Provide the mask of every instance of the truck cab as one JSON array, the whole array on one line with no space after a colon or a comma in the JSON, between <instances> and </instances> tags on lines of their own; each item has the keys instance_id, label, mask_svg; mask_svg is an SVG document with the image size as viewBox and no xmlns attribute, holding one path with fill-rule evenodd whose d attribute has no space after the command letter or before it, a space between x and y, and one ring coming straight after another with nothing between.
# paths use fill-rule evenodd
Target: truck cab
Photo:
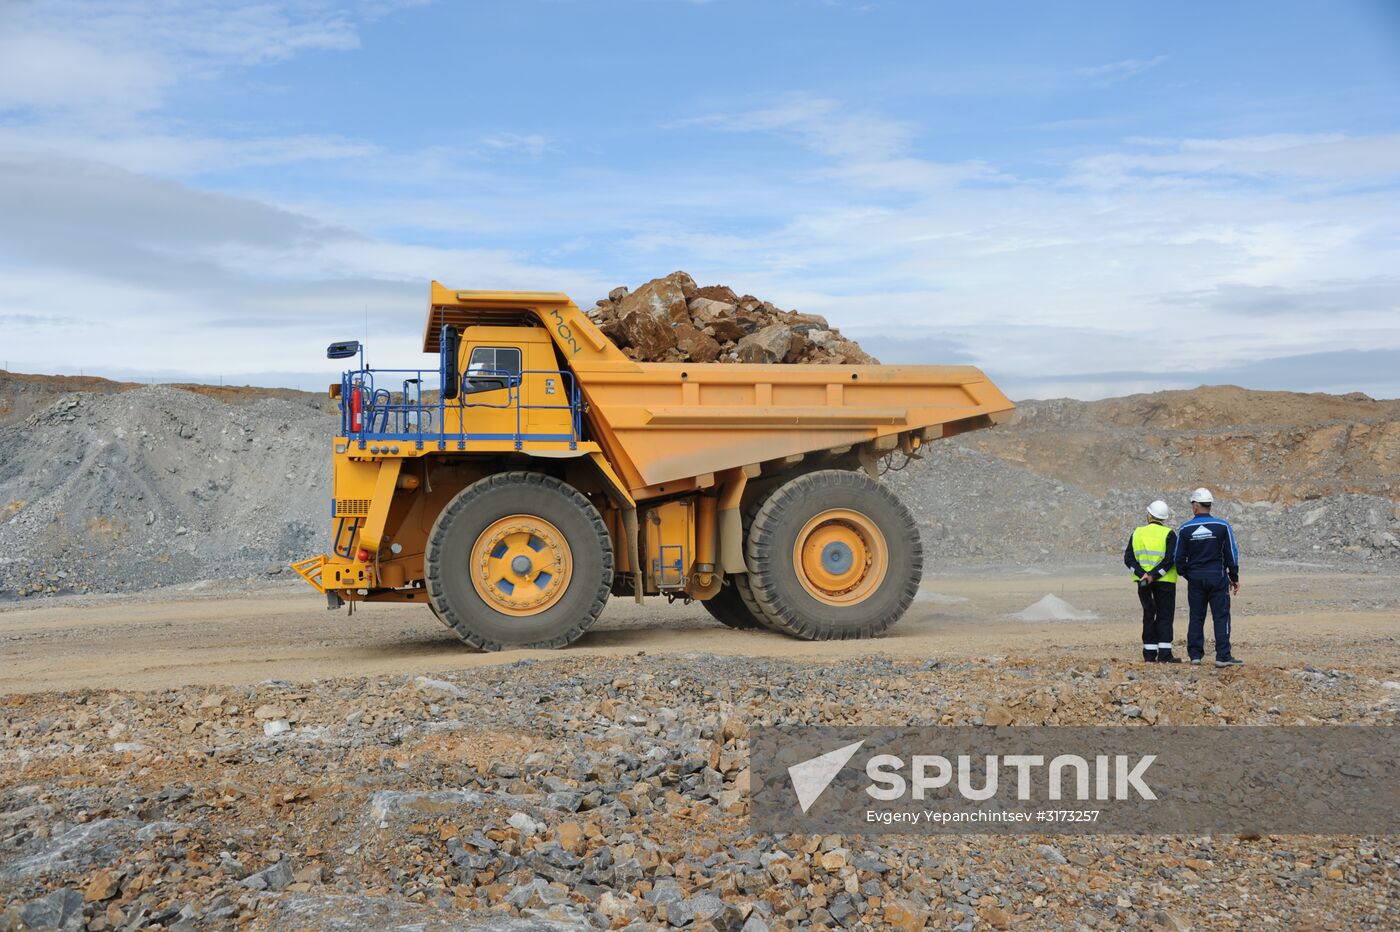
<instances>
[{"instance_id":1,"label":"truck cab","mask_svg":"<svg viewBox=\"0 0 1400 932\"><path fill-rule=\"evenodd\" d=\"M471 437L496 440L507 439L523 445L525 441L574 442L578 439L574 432L573 375L560 367L552 341L542 326L519 327L471 326L461 332L456 369L461 375L457 394L460 405L450 409L448 425Z\"/></svg>"}]
</instances>

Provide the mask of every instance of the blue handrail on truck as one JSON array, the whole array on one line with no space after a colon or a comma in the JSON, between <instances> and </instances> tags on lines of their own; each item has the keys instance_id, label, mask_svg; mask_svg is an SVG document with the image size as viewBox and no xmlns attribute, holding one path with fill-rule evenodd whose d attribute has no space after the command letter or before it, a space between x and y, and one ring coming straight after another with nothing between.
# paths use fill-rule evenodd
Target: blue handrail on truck
<instances>
[{"instance_id":1,"label":"blue handrail on truck","mask_svg":"<svg viewBox=\"0 0 1400 932\"><path fill-rule=\"evenodd\" d=\"M567 370L524 370L518 374L504 370L473 370L462 374L457 398L445 400L439 390L436 401L423 401L424 378L432 370L410 369L374 369L364 366L342 373L340 398L341 434L363 447L369 443L387 441L414 442L420 451L428 443L436 443L438 449L445 449L450 441L462 450L471 441L511 441L518 451L526 440L568 443L575 450L582 434L582 397L574 374ZM462 409L461 423L465 429L470 422L469 408L515 408L516 422L514 433L449 432L445 428L447 411L454 407ZM539 375L558 378L566 401L560 404L524 403L520 392L524 377ZM570 430L567 434L524 433L524 410L569 410ZM507 391L502 403L469 402L471 384L475 379L501 383L501 387L489 391ZM389 389L376 387L376 376L400 376L401 388L397 399ZM353 394L358 388L361 401L360 428L355 431L351 407ZM439 385L445 374L439 369Z\"/></svg>"}]
</instances>

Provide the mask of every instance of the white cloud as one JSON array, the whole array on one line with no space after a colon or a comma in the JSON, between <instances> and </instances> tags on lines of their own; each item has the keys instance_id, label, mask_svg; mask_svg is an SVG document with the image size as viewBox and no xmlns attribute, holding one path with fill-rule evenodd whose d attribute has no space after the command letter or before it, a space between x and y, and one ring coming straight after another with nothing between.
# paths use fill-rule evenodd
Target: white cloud
<instances>
[{"instance_id":1,"label":"white cloud","mask_svg":"<svg viewBox=\"0 0 1400 932\"><path fill-rule=\"evenodd\" d=\"M174 176L311 162L346 161L380 156L379 148L366 142L339 137L302 135L235 137L162 130L158 118L143 120L142 125L93 131L76 125L47 123L38 125L23 123L0 124L0 151L10 158L46 159L56 153L99 158L103 164L145 175Z\"/></svg>"},{"instance_id":2,"label":"white cloud","mask_svg":"<svg viewBox=\"0 0 1400 932\"><path fill-rule=\"evenodd\" d=\"M364 314L372 320L377 352L415 359L429 279L478 287L538 289L544 281L579 294L599 294L611 284L588 271L539 265L512 251L410 245L382 240L256 200L208 192L183 184L77 161L0 162L0 299L0 309L24 326L6 330L6 357L27 371L91 370L119 355L129 367L181 371L202 367L211 372L304 369L338 332L360 333Z\"/></svg>"},{"instance_id":3,"label":"white cloud","mask_svg":"<svg viewBox=\"0 0 1400 932\"><path fill-rule=\"evenodd\" d=\"M895 120L873 113L852 111L829 99L802 94L792 94L769 106L742 112L713 114L676 122L673 126L702 126L735 133L778 132L795 138L814 151L836 158L886 158L904 151L917 128L911 122Z\"/></svg>"},{"instance_id":4,"label":"white cloud","mask_svg":"<svg viewBox=\"0 0 1400 932\"><path fill-rule=\"evenodd\" d=\"M1189 187L1241 179L1275 179L1307 183L1312 188L1327 189L1361 183L1385 183L1400 180L1400 133L1359 136L1336 134L1280 134L1238 137L1167 139L1145 138L1131 139L1124 151L1097 154L1077 160L1068 183L1097 188L1111 188L1149 184L1159 187Z\"/></svg>"},{"instance_id":5,"label":"white cloud","mask_svg":"<svg viewBox=\"0 0 1400 932\"><path fill-rule=\"evenodd\" d=\"M280 60L309 49L347 50L359 45L354 23L358 11L311 0L283 3L188 0L174 3L155 0L47 0L6 4L0 11L0 109L56 108L102 114L106 120L155 109L169 87L181 80L215 77L227 68Z\"/></svg>"},{"instance_id":6,"label":"white cloud","mask_svg":"<svg viewBox=\"0 0 1400 932\"><path fill-rule=\"evenodd\" d=\"M502 154L520 154L537 158L550 148L549 139L542 134L495 133L486 136L481 141L480 146L484 151Z\"/></svg>"},{"instance_id":7,"label":"white cloud","mask_svg":"<svg viewBox=\"0 0 1400 932\"><path fill-rule=\"evenodd\" d=\"M674 127L698 127L733 133L774 133L788 138L830 161L830 165L813 175L856 187L891 190L926 190L972 180L993 180L1005 178L983 161L941 162L914 157L910 152L918 132L918 125L865 111L853 111L830 99L795 93L770 106L741 112L712 114L669 124Z\"/></svg>"},{"instance_id":8,"label":"white cloud","mask_svg":"<svg viewBox=\"0 0 1400 932\"><path fill-rule=\"evenodd\" d=\"M0 13L0 112L11 109L101 109L146 110L156 105L169 78L159 64L142 55L127 50L103 48L62 35L11 31Z\"/></svg>"},{"instance_id":9,"label":"white cloud","mask_svg":"<svg viewBox=\"0 0 1400 932\"><path fill-rule=\"evenodd\" d=\"M1139 59L1131 58L1101 65L1076 69L1075 73L1081 77L1110 80L1118 80L1150 70L1167 62L1168 56L1158 55L1149 59Z\"/></svg>"}]
</instances>

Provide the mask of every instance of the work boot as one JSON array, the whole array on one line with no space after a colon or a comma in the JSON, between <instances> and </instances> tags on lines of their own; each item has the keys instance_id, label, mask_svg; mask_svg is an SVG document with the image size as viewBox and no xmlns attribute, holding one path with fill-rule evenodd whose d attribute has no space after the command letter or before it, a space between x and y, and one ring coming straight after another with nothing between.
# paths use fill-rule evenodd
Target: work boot
<instances>
[{"instance_id":1,"label":"work boot","mask_svg":"<svg viewBox=\"0 0 1400 932\"><path fill-rule=\"evenodd\" d=\"M1155 648L1150 650L1144 647L1143 652L1143 656L1144 662L1150 663L1155 662L1158 658L1158 653Z\"/></svg>"},{"instance_id":2,"label":"work boot","mask_svg":"<svg viewBox=\"0 0 1400 932\"><path fill-rule=\"evenodd\" d=\"M1218 668L1237 666L1241 666L1245 663L1232 655L1224 658L1217 658L1214 665Z\"/></svg>"},{"instance_id":3,"label":"work boot","mask_svg":"<svg viewBox=\"0 0 1400 932\"><path fill-rule=\"evenodd\" d=\"M1181 658L1177 658L1169 651L1159 651L1158 653L1157 662L1161 663L1178 664L1182 663Z\"/></svg>"}]
</instances>

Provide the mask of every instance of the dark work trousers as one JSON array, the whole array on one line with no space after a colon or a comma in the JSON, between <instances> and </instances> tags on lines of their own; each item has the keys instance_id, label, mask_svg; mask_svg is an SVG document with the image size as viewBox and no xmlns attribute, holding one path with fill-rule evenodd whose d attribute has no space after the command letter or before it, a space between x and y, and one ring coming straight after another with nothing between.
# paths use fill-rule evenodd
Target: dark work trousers
<instances>
[{"instance_id":1,"label":"dark work trousers","mask_svg":"<svg viewBox=\"0 0 1400 932\"><path fill-rule=\"evenodd\" d=\"M1159 581L1147 586L1138 585L1138 593L1143 612L1142 637L1144 659L1149 660L1170 656L1172 647L1176 591L1176 584Z\"/></svg>"},{"instance_id":2,"label":"dark work trousers","mask_svg":"<svg viewBox=\"0 0 1400 932\"><path fill-rule=\"evenodd\" d=\"M1230 583L1228 577L1222 574L1218 576L1194 577L1189 580L1188 589L1189 621L1187 643L1188 654L1191 659L1201 659L1204 655L1204 624L1208 607L1213 620L1216 659L1223 659L1231 656L1231 608Z\"/></svg>"}]
</instances>

